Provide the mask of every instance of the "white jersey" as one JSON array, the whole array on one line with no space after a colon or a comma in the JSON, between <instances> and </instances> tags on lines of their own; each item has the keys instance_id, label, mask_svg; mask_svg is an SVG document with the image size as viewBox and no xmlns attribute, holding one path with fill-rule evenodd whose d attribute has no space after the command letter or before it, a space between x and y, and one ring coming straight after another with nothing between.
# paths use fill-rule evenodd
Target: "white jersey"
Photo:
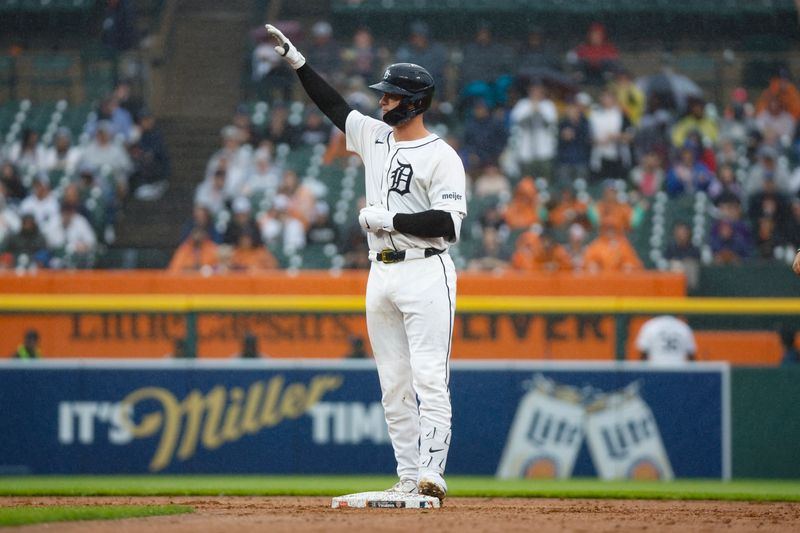
<instances>
[{"instance_id":1,"label":"white jersey","mask_svg":"<svg viewBox=\"0 0 800 533\"><path fill-rule=\"evenodd\" d=\"M347 149L360 155L365 165L366 197L367 205L380 205L392 212L408 214L434 209L450 212L454 222L456 241L460 232L461 221L466 214L466 180L462 161L453 148L436 135L432 134L422 139L399 142L395 141L392 128L383 122L364 115L357 111L351 111L347 117L346 128ZM368 234L369 250L378 251L386 249L403 250L413 248L435 248L446 251L449 244L444 237L425 238L399 233L376 232Z\"/></svg>"},{"instance_id":2,"label":"white jersey","mask_svg":"<svg viewBox=\"0 0 800 533\"><path fill-rule=\"evenodd\" d=\"M648 353L648 361L659 364L680 364L688 361L689 355L696 352L696 345L693 333L688 325L674 317L665 315L656 317L649 320L642 326L636 340L636 346L639 351Z\"/></svg>"}]
</instances>

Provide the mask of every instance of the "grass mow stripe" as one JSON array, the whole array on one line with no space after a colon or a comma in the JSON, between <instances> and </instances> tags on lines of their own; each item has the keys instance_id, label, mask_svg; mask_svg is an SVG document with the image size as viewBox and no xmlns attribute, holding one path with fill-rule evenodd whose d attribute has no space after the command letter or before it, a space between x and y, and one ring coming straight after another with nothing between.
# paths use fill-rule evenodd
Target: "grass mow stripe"
<instances>
[{"instance_id":1,"label":"grass mow stripe","mask_svg":"<svg viewBox=\"0 0 800 533\"><path fill-rule=\"evenodd\" d=\"M86 520L111 520L127 518L172 515L194 512L193 507L181 505L118 505L94 506L26 506L4 507L0 508L0 527L26 525L49 522L77 521Z\"/></svg>"},{"instance_id":2,"label":"grass mow stripe","mask_svg":"<svg viewBox=\"0 0 800 533\"><path fill-rule=\"evenodd\" d=\"M392 485L397 480L392 476L318 476L310 475L288 476L228 475L158 475L154 476L0 476L0 496L289 496L334 496L356 492L379 490ZM622 481L606 481L590 478L581 478L566 480L503 480L485 476L449 476L450 496L556 498L602 498L770 501L800 502L800 480L691 480L681 479L668 482Z\"/></svg>"}]
</instances>

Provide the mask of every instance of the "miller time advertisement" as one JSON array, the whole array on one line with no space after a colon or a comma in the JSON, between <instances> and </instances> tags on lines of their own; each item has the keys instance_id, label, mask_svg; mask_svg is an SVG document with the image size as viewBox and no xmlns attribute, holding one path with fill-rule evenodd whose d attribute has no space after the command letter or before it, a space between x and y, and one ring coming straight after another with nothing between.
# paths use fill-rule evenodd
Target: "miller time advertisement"
<instances>
[{"instance_id":1,"label":"miller time advertisement","mask_svg":"<svg viewBox=\"0 0 800 533\"><path fill-rule=\"evenodd\" d=\"M229 473L294 474L393 474L395 463L382 408L376 369L373 360L313 361L268 360L123 362L78 360L0 361L0 474ZM699 364L681 369L655 369L636 363L539 364L508 362L453 362L450 383L454 425L447 473L518 478L596 477L606 479L727 478L730 474L728 411L728 366L717 364Z\"/></svg>"}]
</instances>

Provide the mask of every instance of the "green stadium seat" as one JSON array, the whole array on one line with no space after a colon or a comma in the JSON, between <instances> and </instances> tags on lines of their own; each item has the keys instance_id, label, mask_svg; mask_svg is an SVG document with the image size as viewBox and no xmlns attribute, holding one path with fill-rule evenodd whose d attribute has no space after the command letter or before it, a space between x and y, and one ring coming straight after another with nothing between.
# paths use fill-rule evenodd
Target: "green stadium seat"
<instances>
[{"instance_id":1,"label":"green stadium seat","mask_svg":"<svg viewBox=\"0 0 800 533\"><path fill-rule=\"evenodd\" d=\"M26 126L40 133L43 133L50 121L54 108L53 104L45 103L47 104L40 104L34 105L28 115Z\"/></svg>"},{"instance_id":2,"label":"green stadium seat","mask_svg":"<svg viewBox=\"0 0 800 533\"><path fill-rule=\"evenodd\" d=\"M64 55L36 55L31 60L31 86L34 97L40 99L53 100L64 99L71 100L73 96L75 73L78 63L74 56ZM50 98L42 98L43 92Z\"/></svg>"},{"instance_id":3,"label":"green stadium seat","mask_svg":"<svg viewBox=\"0 0 800 533\"><path fill-rule=\"evenodd\" d=\"M81 78L83 90L83 101L97 102L113 90L116 79L117 65L118 59L115 54L111 52L109 48L99 43L93 43L82 47L81 52Z\"/></svg>"},{"instance_id":4,"label":"green stadium seat","mask_svg":"<svg viewBox=\"0 0 800 533\"><path fill-rule=\"evenodd\" d=\"M685 195L671 199L666 203L665 218L665 225L670 229L676 222L684 221L691 224L694 213L694 197L690 195Z\"/></svg>"},{"instance_id":5,"label":"green stadium seat","mask_svg":"<svg viewBox=\"0 0 800 533\"><path fill-rule=\"evenodd\" d=\"M277 245L267 246L268 249L278 262L280 268L287 268L289 265L289 259L287 255L284 251L282 245L278 243Z\"/></svg>"},{"instance_id":6,"label":"green stadium seat","mask_svg":"<svg viewBox=\"0 0 800 533\"><path fill-rule=\"evenodd\" d=\"M331 266L331 258L326 255L325 250L325 245L319 244L308 244L302 253L303 262L302 267L305 269L329 269Z\"/></svg>"},{"instance_id":7,"label":"green stadium seat","mask_svg":"<svg viewBox=\"0 0 800 533\"><path fill-rule=\"evenodd\" d=\"M342 182L344 175L343 169L330 165L322 165L319 170L319 174L317 178L328 187L328 193L327 197L334 200L339 198L343 189Z\"/></svg>"},{"instance_id":8,"label":"green stadium seat","mask_svg":"<svg viewBox=\"0 0 800 533\"><path fill-rule=\"evenodd\" d=\"M308 162L312 155L312 149L309 147L296 147L290 151L286 158L286 167L295 170L299 175L308 167Z\"/></svg>"},{"instance_id":9,"label":"green stadium seat","mask_svg":"<svg viewBox=\"0 0 800 533\"><path fill-rule=\"evenodd\" d=\"M476 258L479 254L481 249L481 243L479 239L475 239L462 233L462 239L453 247L457 249L457 252L464 260L467 264L472 259Z\"/></svg>"},{"instance_id":10,"label":"green stadium seat","mask_svg":"<svg viewBox=\"0 0 800 533\"><path fill-rule=\"evenodd\" d=\"M0 101L15 99L16 93L16 82L17 78L16 69L16 60L13 56L0 55Z\"/></svg>"},{"instance_id":11,"label":"green stadium seat","mask_svg":"<svg viewBox=\"0 0 800 533\"><path fill-rule=\"evenodd\" d=\"M9 100L4 102L0 103L0 134L5 133L14 121L15 114L16 114L20 104L17 101Z\"/></svg>"},{"instance_id":12,"label":"green stadium seat","mask_svg":"<svg viewBox=\"0 0 800 533\"><path fill-rule=\"evenodd\" d=\"M0 0L0 14L14 14L20 12L20 0Z\"/></svg>"},{"instance_id":13,"label":"green stadium seat","mask_svg":"<svg viewBox=\"0 0 800 533\"><path fill-rule=\"evenodd\" d=\"M61 124L63 126L69 128L73 135L73 143L77 143L77 138L82 132L87 122L87 116L92 110L91 106L87 104L80 104L76 105L70 105L63 113Z\"/></svg>"},{"instance_id":14,"label":"green stadium seat","mask_svg":"<svg viewBox=\"0 0 800 533\"><path fill-rule=\"evenodd\" d=\"M78 12L91 10L94 6L96 0L50 0L51 5L50 9L57 12ZM43 2L48 0L42 0Z\"/></svg>"},{"instance_id":15,"label":"green stadium seat","mask_svg":"<svg viewBox=\"0 0 800 533\"><path fill-rule=\"evenodd\" d=\"M104 61L102 62L94 62L84 66L82 81L83 82L84 100L90 102L98 102L108 95L114 89L116 74L116 67L112 62Z\"/></svg>"},{"instance_id":16,"label":"green stadium seat","mask_svg":"<svg viewBox=\"0 0 800 533\"><path fill-rule=\"evenodd\" d=\"M24 13L30 14L45 13L49 14L68 13L77 13L91 10L94 6L96 0L18 0L12 1L6 0L5 4L11 4L12 9L16 5L18 10Z\"/></svg>"},{"instance_id":17,"label":"green stadium seat","mask_svg":"<svg viewBox=\"0 0 800 533\"><path fill-rule=\"evenodd\" d=\"M47 10L54 6L58 2L49 2L46 0L21 0L20 4L20 8L22 12L29 13L42 13L47 12Z\"/></svg>"}]
</instances>

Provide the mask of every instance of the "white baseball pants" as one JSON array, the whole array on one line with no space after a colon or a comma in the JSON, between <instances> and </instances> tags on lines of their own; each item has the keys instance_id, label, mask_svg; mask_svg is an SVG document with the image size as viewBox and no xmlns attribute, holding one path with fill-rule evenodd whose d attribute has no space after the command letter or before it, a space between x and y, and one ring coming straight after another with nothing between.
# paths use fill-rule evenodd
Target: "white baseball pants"
<instances>
[{"instance_id":1,"label":"white baseball pants","mask_svg":"<svg viewBox=\"0 0 800 533\"><path fill-rule=\"evenodd\" d=\"M369 275L366 294L366 312L368 331L380 380L385 416L397 463L397 473L400 478L417 479L420 474L429 471L443 475L449 449L451 429L451 409L449 389L449 361L456 296L456 271L450 255L445 254L388 264L373 261Z\"/></svg>"}]
</instances>

